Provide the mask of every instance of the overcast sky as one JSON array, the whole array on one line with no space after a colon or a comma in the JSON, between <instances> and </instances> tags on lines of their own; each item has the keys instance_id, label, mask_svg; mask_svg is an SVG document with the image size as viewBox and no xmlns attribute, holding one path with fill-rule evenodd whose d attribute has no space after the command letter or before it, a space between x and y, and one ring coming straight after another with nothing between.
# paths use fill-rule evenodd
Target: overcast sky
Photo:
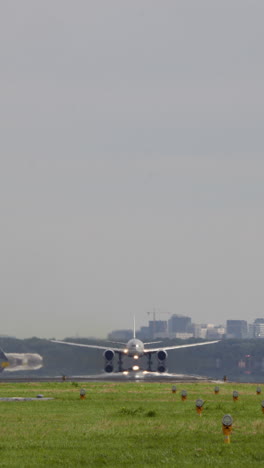
<instances>
[{"instance_id":1,"label":"overcast sky","mask_svg":"<svg viewBox=\"0 0 264 468\"><path fill-rule=\"evenodd\" d=\"M167 319L165 312L189 315L194 322L225 323L227 318L251 320L264 315L263 252L264 232L263 206L264 196L264 92L263 29L264 5L263 0L110 0L24 0L2 1L0 5L0 197L1 231L0 258L0 297L1 333L22 337L104 336L114 328L131 328L135 313L138 327L147 324L149 311L157 309L157 319Z\"/></svg>"}]
</instances>

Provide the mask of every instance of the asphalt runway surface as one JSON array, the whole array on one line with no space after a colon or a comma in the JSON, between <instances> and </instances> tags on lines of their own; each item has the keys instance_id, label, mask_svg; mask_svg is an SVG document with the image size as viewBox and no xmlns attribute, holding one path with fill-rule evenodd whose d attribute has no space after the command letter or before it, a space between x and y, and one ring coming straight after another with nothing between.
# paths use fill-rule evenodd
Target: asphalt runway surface
<instances>
[{"instance_id":1,"label":"asphalt runway surface","mask_svg":"<svg viewBox=\"0 0 264 468\"><path fill-rule=\"evenodd\" d=\"M204 382L216 382L208 377L197 376L193 375L175 374L164 373L162 374L154 372L129 372L128 374L114 373L109 374L105 373L93 375L69 376L34 376L28 375L7 377L3 376L0 377L0 383L8 383L12 382L16 383L31 382L63 382L61 381L76 382L126 382L173 382L171 383L180 382L187 382L191 383Z\"/></svg>"}]
</instances>

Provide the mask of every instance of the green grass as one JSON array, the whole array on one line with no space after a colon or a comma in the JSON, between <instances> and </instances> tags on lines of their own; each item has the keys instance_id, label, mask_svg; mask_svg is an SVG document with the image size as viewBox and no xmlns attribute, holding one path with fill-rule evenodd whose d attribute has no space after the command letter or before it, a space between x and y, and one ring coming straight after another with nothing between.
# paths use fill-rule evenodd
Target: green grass
<instances>
[{"instance_id":1,"label":"green grass","mask_svg":"<svg viewBox=\"0 0 264 468\"><path fill-rule=\"evenodd\" d=\"M262 395L256 395L256 385L227 383L220 386L220 394L214 395L214 384L199 383L195 384L177 384L177 394L171 393L171 383L94 383L72 384L68 382L59 383L36 383L20 384L0 383L0 397L21 396L35 396L40 393L47 397L55 397L52 401L0 402L0 466L13 467L76 467L80 466L109 467L151 467L155 466L174 467L257 467L264 466L264 415L261 410ZM234 422L230 445L224 444L221 420L226 413L232 414ZM195 401L198 397L205 400L204 409L201 417L195 412ZM188 399L182 403L180 393L183 388L188 391ZM80 400L79 392L82 387L87 389L86 400ZM239 399L235 403L232 398L233 389L239 391Z\"/></svg>"}]
</instances>

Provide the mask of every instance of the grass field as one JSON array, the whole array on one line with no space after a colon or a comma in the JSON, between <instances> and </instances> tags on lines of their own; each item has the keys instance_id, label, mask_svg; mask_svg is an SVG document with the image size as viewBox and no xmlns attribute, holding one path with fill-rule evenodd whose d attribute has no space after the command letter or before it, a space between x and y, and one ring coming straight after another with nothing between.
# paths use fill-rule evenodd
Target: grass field
<instances>
[{"instance_id":1,"label":"grass field","mask_svg":"<svg viewBox=\"0 0 264 468\"><path fill-rule=\"evenodd\" d=\"M171 392L172 385L167 383L78 383L62 382L60 383L30 383L26 384L4 383L0 384L0 397L34 397L40 393L47 397L54 397L49 401L24 401L0 402L1 412L0 466L17 467L51 467L55 466L68 467L88 466L129 467L137 466L148 467L154 466L177 467L185 466L216 467L256 467L264 466L264 415L261 408L262 395L256 395L256 385L248 384L222 384L218 395L214 394L214 384L199 383L195 384L178 384L176 395ZM227 413L231 414L234 421L230 444L225 444L222 429L222 417ZM198 397L205 401L202 417L195 412L195 402ZM86 400L80 400L79 392L82 387L87 389ZM182 402L180 393L183 389L188 391L187 401ZM234 402L232 397L233 389L239 392L239 400Z\"/></svg>"}]
</instances>

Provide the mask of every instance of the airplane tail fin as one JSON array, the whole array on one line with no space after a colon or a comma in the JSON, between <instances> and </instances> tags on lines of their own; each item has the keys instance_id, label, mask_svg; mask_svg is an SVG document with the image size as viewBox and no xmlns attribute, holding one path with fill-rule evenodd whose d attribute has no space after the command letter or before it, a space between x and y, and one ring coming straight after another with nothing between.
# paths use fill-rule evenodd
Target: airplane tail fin
<instances>
[{"instance_id":1,"label":"airplane tail fin","mask_svg":"<svg viewBox=\"0 0 264 468\"><path fill-rule=\"evenodd\" d=\"M135 340L136 336L136 330L135 319L135 315L134 317L134 324L133 337Z\"/></svg>"},{"instance_id":2,"label":"airplane tail fin","mask_svg":"<svg viewBox=\"0 0 264 468\"><path fill-rule=\"evenodd\" d=\"M0 347L0 372L2 372L5 368L9 366L9 361L6 355L2 349Z\"/></svg>"}]
</instances>

